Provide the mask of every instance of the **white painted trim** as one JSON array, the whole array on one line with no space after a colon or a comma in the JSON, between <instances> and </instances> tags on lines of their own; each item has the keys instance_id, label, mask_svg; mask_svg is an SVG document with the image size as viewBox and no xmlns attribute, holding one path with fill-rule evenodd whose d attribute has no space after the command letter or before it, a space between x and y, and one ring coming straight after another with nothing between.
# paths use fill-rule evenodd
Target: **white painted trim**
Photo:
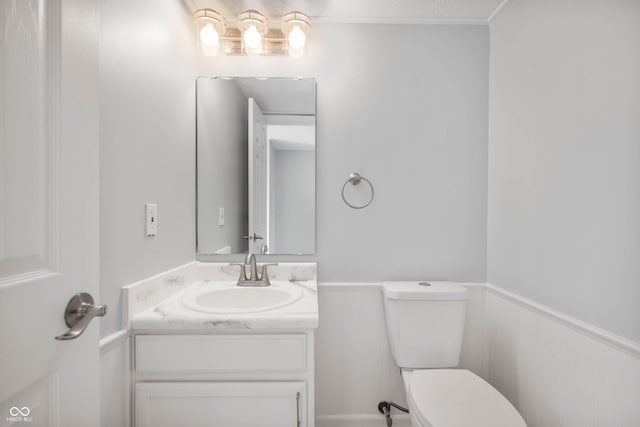
<instances>
[{"instance_id":1,"label":"white painted trim","mask_svg":"<svg viewBox=\"0 0 640 427\"><path fill-rule=\"evenodd\" d=\"M119 346L127 340L131 334L130 330L122 329L107 336L101 339L100 338L99 347L101 356Z\"/></svg>"},{"instance_id":2,"label":"white painted trim","mask_svg":"<svg viewBox=\"0 0 640 427\"><path fill-rule=\"evenodd\" d=\"M382 282L319 282L317 287L321 288L319 287L335 290L360 290L369 288L370 289L380 289L382 286ZM487 287L485 283L469 282L455 282L455 283L471 288L479 288L483 290Z\"/></svg>"},{"instance_id":3,"label":"white painted trim","mask_svg":"<svg viewBox=\"0 0 640 427\"><path fill-rule=\"evenodd\" d=\"M376 282L353 282L349 283L337 282L318 282L318 288L324 288L334 290L355 290L370 289L374 290L376 289L380 289L382 283Z\"/></svg>"},{"instance_id":4,"label":"white painted trim","mask_svg":"<svg viewBox=\"0 0 640 427\"><path fill-rule=\"evenodd\" d=\"M366 24L401 25L474 25L487 26L490 22L484 18L400 18L378 17L328 17L311 17L312 23L314 24Z\"/></svg>"},{"instance_id":5,"label":"white painted trim","mask_svg":"<svg viewBox=\"0 0 640 427\"><path fill-rule=\"evenodd\" d=\"M48 389L50 398L49 405L48 420L51 427L60 427L60 370L57 370L50 375L48 382Z\"/></svg>"},{"instance_id":6,"label":"white painted trim","mask_svg":"<svg viewBox=\"0 0 640 427\"><path fill-rule=\"evenodd\" d=\"M506 5L509 1L510 0L503 0L499 6L491 13L487 20L488 23L490 24L495 18L499 13Z\"/></svg>"},{"instance_id":7,"label":"white painted trim","mask_svg":"<svg viewBox=\"0 0 640 427\"><path fill-rule=\"evenodd\" d=\"M56 276L58 273L49 269L36 269L38 270L29 271L22 273L18 273L18 274L0 278L0 288L8 288L16 285L20 285L28 281L43 280Z\"/></svg>"},{"instance_id":8,"label":"white painted trim","mask_svg":"<svg viewBox=\"0 0 640 427\"><path fill-rule=\"evenodd\" d=\"M315 419L316 421L316 427L368 427L380 425L385 425L385 418L380 414L337 414L335 415L317 415ZM399 427L411 427L410 419L408 415L404 414L392 414L393 425Z\"/></svg>"},{"instance_id":9,"label":"white painted trim","mask_svg":"<svg viewBox=\"0 0 640 427\"><path fill-rule=\"evenodd\" d=\"M486 379L488 378L489 368L490 347L489 342L490 335L488 306L487 298L488 292L488 286L489 285L485 284L485 290L483 298L482 316L483 328L482 346L483 346L482 352L483 370L483 378Z\"/></svg>"},{"instance_id":10,"label":"white painted trim","mask_svg":"<svg viewBox=\"0 0 640 427\"><path fill-rule=\"evenodd\" d=\"M403 25L423 25L427 24L432 25L488 25L490 19L503 5L508 0L505 0L497 9L492 12L489 18L454 18L432 17L413 18L407 17L400 18L380 17L369 17L311 16L312 24L380 24ZM193 13L199 9L196 0L182 0L188 9ZM234 17L227 17L228 24L237 26ZM280 17L270 16L269 19Z\"/></svg>"},{"instance_id":11,"label":"white painted trim","mask_svg":"<svg viewBox=\"0 0 640 427\"><path fill-rule=\"evenodd\" d=\"M59 271L59 258L58 247L60 240L59 222L60 188L59 180L60 164L59 154L53 155L60 152L62 129L62 21L60 17L62 13L62 1L49 1L45 8L47 15L46 39L42 42L46 44L46 71L45 82L48 100L48 105L43 105L48 110L46 120L46 132L48 151L48 198L49 202L48 211L48 234L47 260L49 268L54 271Z\"/></svg>"},{"instance_id":12,"label":"white painted trim","mask_svg":"<svg viewBox=\"0 0 640 427\"><path fill-rule=\"evenodd\" d=\"M543 316L555 322L570 328L588 337L628 354L633 357L640 359L640 344L614 334L585 322L577 319L521 296L508 291L492 284L486 284L487 291L501 298L519 305L535 313Z\"/></svg>"},{"instance_id":13,"label":"white painted trim","mask_svg":"<svg viewBox=\"0 0 640 427\"><path fill-rule=\"evenodd\" d=\"M231 254L231 246L226 246L222 248L215 251L214 254L218 255L223 254L227 255L230 254Z\"/></svg>"}]
</instances>

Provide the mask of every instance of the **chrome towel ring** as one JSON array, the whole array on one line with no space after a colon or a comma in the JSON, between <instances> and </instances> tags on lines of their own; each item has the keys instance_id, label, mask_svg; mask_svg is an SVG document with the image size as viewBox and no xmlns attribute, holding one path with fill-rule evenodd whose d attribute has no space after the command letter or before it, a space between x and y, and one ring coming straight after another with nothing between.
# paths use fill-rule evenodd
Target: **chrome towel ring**
<instances>
[{"instance_id":1,"label":"chrome towel ring","mask_svg":"<svg viewBox=\"0 0 640 427\"><path fill-rule=\"evenodd\" d=\"M349 177L342 187L341 195L344 202L350 207L354 209L362 209L370 205L374 198L374 187L372 183L366 178L362 176L359 173L355 172L349 175ZM347 184L356 185L360 184L363 180L365 182L370 186L371 194L369 200L365 204L361 205L355 205L351 203L347 200L345 195L345 191Z\"/></svg>"}]
</instances>

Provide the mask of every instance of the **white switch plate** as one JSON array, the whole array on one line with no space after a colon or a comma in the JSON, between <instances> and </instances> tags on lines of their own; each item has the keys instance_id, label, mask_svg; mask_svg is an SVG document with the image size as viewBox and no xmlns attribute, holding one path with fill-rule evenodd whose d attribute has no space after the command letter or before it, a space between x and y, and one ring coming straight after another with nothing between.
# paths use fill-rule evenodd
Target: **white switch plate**
<instances>
[{"instance_id":1,"label":"white switch plate","mask_svg":"<svg viewBox=\"0 0 640 427\"><path fill-rule=\"evenodd\" d=\"M218 225L220 226L224 226L224 209L225 208L221 207L219 209L218 221Z\"/></svg>"},{"instance_id":2,"label":"white switch plate","mask_svg":"<svg viewBox=\"0 0 640 427\"><path fill-rule=\"evenodd\" d=\"M145 205L146 217L146 236L151 237L156 236L157 232L157 204L153 203L148 203Z\"/></svg>"}]
</instances>

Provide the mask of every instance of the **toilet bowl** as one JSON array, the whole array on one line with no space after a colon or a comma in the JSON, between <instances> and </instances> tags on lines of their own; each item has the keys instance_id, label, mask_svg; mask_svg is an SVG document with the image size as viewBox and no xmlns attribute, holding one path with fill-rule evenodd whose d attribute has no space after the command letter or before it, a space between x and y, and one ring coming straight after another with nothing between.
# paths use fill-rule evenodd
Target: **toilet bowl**
<instances>
[{"instance_id":1,"label":"toilet bowl","mask_svg":"<svg viewBox=\"0 0 640 427\"><path fill-rule=\"evenodd\" d=\"M451 369L458 365L462 342L466 309L466 287L450 282L383 282L382 286L388 338L393 356L401 371L406 392L412 427L526 427L524 420L510 402L488 383L472 372L462 369Z\"/></svg>"},{"instance_id":2,"label":"toilet bowl","mask_svg":"<svg viewBox=\"0 0 640 427\"><path fill-rule=\"evenodd\" d=\"M407 398L412 425L418 427L526 427L524 420L510 402L494 388L477 375L467 370L461 369L426 369L413 371L403 371L403 378L407 392Z\"/></svg>"}]
</instances>

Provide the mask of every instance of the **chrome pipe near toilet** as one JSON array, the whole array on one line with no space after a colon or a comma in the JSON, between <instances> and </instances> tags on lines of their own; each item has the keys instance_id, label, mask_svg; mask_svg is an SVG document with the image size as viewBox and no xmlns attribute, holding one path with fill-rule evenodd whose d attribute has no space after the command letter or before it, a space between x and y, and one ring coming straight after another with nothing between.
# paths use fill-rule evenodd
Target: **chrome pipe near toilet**
<instances>
[{"instance_id":1,"label":"chrome pipe near toilet","mask_svg":"<svg viewBox=\"0 0 640 427\"><path fill-rule=\"evenodd\" d=\"M395 407L397 409L406 413L409 413L409 409L403 407L391 401L381 401L378 405L378 411L384 415L386 419L387 427L391 427L393 423L391 416L391 407Z\"/></svg>"}]
</instances>

